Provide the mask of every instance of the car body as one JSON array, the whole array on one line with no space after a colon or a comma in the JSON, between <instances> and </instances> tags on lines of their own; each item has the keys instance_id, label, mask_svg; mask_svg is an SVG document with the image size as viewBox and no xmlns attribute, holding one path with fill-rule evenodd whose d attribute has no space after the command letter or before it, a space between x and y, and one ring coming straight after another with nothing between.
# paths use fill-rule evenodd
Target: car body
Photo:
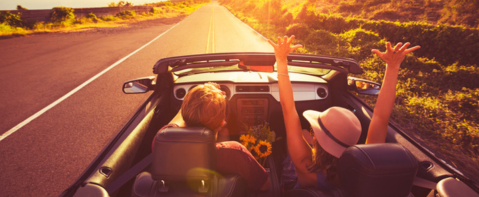
<instances>
[{"instance_id":1,"label":"car body","mask_svg":"<svg viewBox=\"0 0 479 197\"><path fill-rule=\"evenodd\" d=\"M153 140L159 129L168 123L179 110L184 97L192 87L209 82L216 82L226 94L229 114L227 118L230 140L238 140L240 135L244 133L243 124L253 126L267 121L280 139L273 144L273 154L268 159L268 165L270 169L271 187L268 192L249 191L245 193L249 196L336 196L343 194L330 194L310 189L285 192L279 186L281 176L282 162L287 153L285 132L279 97L278 80L275 68L275 57L273 53L214 53L164 58L159 60L153 67L154 76L128 81L123 84L123 91L128 94L153 91L151 95L72 186L63 192L62 196L129 196L135 192L136 176L144 171L150 171L155 156L151 154ZM348 76L352 74L361 74L362 70L357 61L347 58L298 54L289 54L288 62L296 106L299 114L306 110L324 111L332 106L339 106L353 111L361 122L363 131L358 144L364 144L372 114L372 109L353 93L376 95L380 89L380 84ZM399 126L390 122L386 142L404 147L414 158L415 171L407 192L417 197L435 193L451 196L461 194L478 195L478 186L459 171L442 160L420 142L401 130ZM153 196L160 196L165 183L157 180L154 184L157 191ZM300 117L303 128L309 127L307 121ZM207 194L215 197L221 194ZM348 196L356 196L349 192ZM167 189L164 194L168 196Z\"/></svg>"}]
</instances>

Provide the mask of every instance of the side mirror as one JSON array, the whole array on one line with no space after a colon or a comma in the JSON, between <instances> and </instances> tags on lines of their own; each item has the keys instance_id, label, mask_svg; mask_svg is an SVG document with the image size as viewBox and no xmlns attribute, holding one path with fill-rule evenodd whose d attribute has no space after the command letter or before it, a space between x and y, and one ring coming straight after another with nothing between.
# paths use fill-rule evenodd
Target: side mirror
<instances>
[{"instance_id":1,"label":"side mirror","mask_svg":"<svg viewBox=\"0 0 479 197\"><path fill-rule=\"evenodd\" d=\"M148 77L140 78L128 81L123 84L123 92L126 94L132 94L145 93L149 91L154 89L155 85L155 77L153 76Z\"/></svg>"},{"instance_id":2,"label":"side mirror","mask_svg":"<svg viewBox=\"0 0 479 197\"><path fill-rule=\"evenodd\" d=\"M351 90L358 92L359 94L374 95L378 95L380 91L381 87L381 84L371 81L363 79L352 77L348 77L348 89Z\"/></svg>"}]
</instances>

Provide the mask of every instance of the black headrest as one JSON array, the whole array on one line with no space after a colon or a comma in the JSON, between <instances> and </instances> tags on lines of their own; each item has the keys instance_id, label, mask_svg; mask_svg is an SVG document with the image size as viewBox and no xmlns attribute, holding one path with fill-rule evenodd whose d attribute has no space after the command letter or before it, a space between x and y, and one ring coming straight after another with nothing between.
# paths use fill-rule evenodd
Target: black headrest
<instances>
[{"instance_id":1,"label":"black headrest","mask_svg":"<svg viewBox=\"0 0 479 197\"><path fill-rule=\"evenodd\" d=\"M157 134L154 143L152 167L151 168L152 178L155 180L175 181L198 180L209 180L213 177L211 170L215 169L216 160L215 143L215 134L211 130L201 127L173 127L164 129Z\"/></svg>"},{"instance_id":2,"label":"black headrest","mask_svg":"<svg viewBox=\"0 0 479 197\"><path fill-rule=\"evenodd\" d=\"M338 162L338 175L342 185L348 194L355 197L406 197L410 192L414 178L417 172L418 162L411 153L399 144L389 143L383 143L381 144L357 145L350 147L343 153Z\"/></svg>"}]
</instances>

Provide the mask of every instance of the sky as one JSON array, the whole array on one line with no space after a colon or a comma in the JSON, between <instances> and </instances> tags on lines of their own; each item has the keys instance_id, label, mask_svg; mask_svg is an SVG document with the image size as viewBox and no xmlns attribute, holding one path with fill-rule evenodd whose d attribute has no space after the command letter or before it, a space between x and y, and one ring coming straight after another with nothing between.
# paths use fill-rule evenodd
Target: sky
<instances>
[{"instance_id":1,"label":"sky","mask_svg":"<svg viewBox=\"0 0 479 197\"><path fill-rule=\"evenodd\" d=\"M109 3L113 2L117 2L120 0L0 0L0 10L16 10L17 5L20 5L28 9L50 9L54 7L61 6L77 8L94 7L107 7ZM141 5L145 3L159 2L163 0L124 0L134 4L135 5Z\"/></svg>"}]
</instances>

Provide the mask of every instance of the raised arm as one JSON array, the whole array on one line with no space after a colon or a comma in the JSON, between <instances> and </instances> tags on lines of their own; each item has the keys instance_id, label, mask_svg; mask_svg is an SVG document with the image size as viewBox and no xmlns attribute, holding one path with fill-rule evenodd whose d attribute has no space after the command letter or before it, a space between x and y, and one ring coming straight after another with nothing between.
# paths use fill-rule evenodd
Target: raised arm
<instances>
[{"instance_id":1,"label":"raised arm","mask_svg":"<svg viewBox=\"0 0 479 197\"><path fill-rule=\"evenodd\" d=\"M397 79L400 66L401 63L404 59L407 54L415 50L420 48L420 46L416 46L411 48L407 48L410 44L409 42L405 44L399 43L392 49L391 44L392 43L388 42L386 52L380 52L379 50L373 49L372 52L378 55L382 59L386 62L386 69L385 74L380 92L378 96L370 126L369 126L366 144L377 143L384 143L385 141L389 119L393 109L395 99Z\"/></svg>"},{"instance_id":2,"label":"raised arm","mask_svg":"<svg viewBox=\"0 0 479 197\"><path fill-rule=\"evenodd\" d=\"M309 183L302 183L302 180L315 179L307 169L307 166L311 165L312 155L311 147L307 143L304 138L298 113L297 113L294 101L292 86L289 76L287 65L287 56L296 49L302 47L301 45L290 46L294 39L294 35L289 38L285 36L284 38L278 37L278 45L269 40L268 42L274 47L276 60L280 98L287 136L287 147L299 178L300 185L306 185Z\"/></svg>"}]
</instances>

